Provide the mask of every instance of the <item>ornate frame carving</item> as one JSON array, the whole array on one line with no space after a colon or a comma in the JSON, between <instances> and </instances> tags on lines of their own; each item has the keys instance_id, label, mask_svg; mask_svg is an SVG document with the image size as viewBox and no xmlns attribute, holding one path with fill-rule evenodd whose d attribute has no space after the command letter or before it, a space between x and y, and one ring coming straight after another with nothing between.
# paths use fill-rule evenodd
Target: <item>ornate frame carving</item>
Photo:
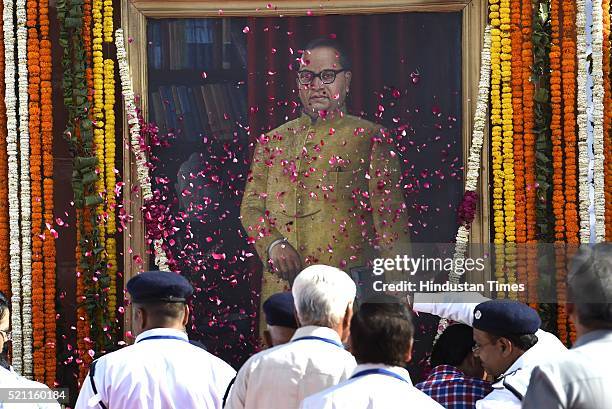
<instances>
[{"instance_id":1,"label":"ornate frame carving","mask_svg":"<svg viewBox=\"0 0 612 409\"><path fill-rule=\"evenodd\" d=\"M201 0L130 0L122 2L121 17L126 38L132 39L128 47L128 54L135 93L141 95L142 114L147 115L148 104L146 93L141 92L146 88L147 69L146 58L146 19L151 17L160 18L258 16L289 16L313 14L362 14L404 12L462 12L462 67L463 119L462 134L464 159L468 157L473 118L477 102L480 56L482 41L487 15L487 0L370 0L366 2L355 0L327 0L319 1L297 0L277 0L270 10L263 2L248 0L234 0L225 2ZM144 226L140 211L142 202L139 197L123 204L127 213L135 216L124 233L124 276L126 281L138 270L130 250L142 256L146 265L148 261L145 253ZM471 243L490 243L490 222L488 189L489 183L489 169L487 161L483 160L480 177L479 190L480 202L476 218L471 229ZM123 169L126 193L130 191L131 183L136 180L133 156L129 149L129 137L127 124L124 117ZM485 139L482 155L487 159L489 151L489 142ZM126 328L131 328L131 315L125 314Z\"/></svg>"}]
</instances>

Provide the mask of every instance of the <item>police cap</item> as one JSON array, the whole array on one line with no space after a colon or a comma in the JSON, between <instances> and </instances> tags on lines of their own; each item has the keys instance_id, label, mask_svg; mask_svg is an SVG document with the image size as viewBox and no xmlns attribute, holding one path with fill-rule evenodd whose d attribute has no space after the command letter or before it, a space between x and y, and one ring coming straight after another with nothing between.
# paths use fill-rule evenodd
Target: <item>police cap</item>
<instances>
[{"instance_id":1,"label":"police cap","mask_svg":"<svg viewBox=\"0 0 612 409\"><path fill-rule=\"evenodd\" d=\"M282 292L271 295L263 304L263 311L268 325L288 327L289 328L298 328L294 313L294 299L291 292Z\"/></svg>"},{"instance_id":2,"label":"police cap","mask_svg":"<svg viewBox=\"0 0 612 409\"><path fill-rule=\"evenodd\" d=\"M473 328L481 330L491 334L500 336L509 335L535 334L541 325L541 320L537 312L526 304L517 301L497 299L488 301L478 304L474 311Z\"/></svg>"},{"instance_id":3,"label":"police cap","mask_svg":"<svg viewBox=\"0 0 612 409\"><path fill-rule=\"evenodd\" d=\"M147 271L139 274L131 278L127 284L127 290L131 297L132 302L137 303L160 302L186 303L193 293L193 288L186 278L177 273L164 271Z\"/></svg>"}]
</instances>

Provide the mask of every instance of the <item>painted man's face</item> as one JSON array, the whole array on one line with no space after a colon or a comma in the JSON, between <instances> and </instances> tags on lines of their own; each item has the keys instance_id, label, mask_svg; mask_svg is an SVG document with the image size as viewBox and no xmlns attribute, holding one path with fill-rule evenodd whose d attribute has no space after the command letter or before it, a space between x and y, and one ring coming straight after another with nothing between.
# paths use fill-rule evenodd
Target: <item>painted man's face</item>
<instances>
[{"instance_id":1,"label":"painted man's face","mask_svg":"<svg viewBox=\"0 0 612 409\"><path fill-rule=\"evenodd\" d=\"M297 79L297 84L299 88L299 95L304 108L305 113L312 117L320 116L320 112L332 112L344 107L345 100L349 90L351 77L351 71L338 71L343 69L340 63L340 58L339 54L335 49L327 47L319 47L312 50L305 50L300 67L298 75L304 77L312 74L302 72L309 71L316 75L309 84L303 84L304 81L300 82L300 78ZM335 76L333 82L327 83ZM334 71L338 73L330 73L328 70Z\"/></svg>"}]
</instances>

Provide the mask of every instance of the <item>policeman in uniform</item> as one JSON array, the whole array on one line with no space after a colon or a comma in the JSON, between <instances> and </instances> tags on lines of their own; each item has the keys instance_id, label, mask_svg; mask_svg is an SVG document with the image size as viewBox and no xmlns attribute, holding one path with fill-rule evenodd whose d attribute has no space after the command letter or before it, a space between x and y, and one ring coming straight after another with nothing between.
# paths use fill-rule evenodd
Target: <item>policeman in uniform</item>
<instances>
[{"instance_id":1,"label":"policeman in uniform","mask_svg":"<svg viewBox=\"0 0 612 409\"><path fill-rule=\"evenodd\" d=\"M494 376L496 381L493 385L493 391L484 398L476 403L476 409L520 409L522 400L527 390L532 370L537 366L545 362L556 359L568 352L565 346L552 334L540 329L541 321L537 312L525 304L510 300L489 300L477 294L472 294L471 300L480 299L481 303L460 302L463 294L437 293L439 294L416 294L413 307L415 311L429 313L464 323L474 328L474 354L479 357L487 373Z\"/></svg>"},{"instance_id":2,"label":"policeman in uniform","mask_svg":"<svg viewBox=\"0 0 612 409\"><path fill-rule=\"evenodd\" d=\"M135 344L104 356L93 362L81 389L75 408L150 409L221 408L223 394L236 373L227 363L189 342L185 329L189 316L188 300L193 295L193 288L185 278L176 273L160 271L143 272L129 280L127 287L132 303L134 331L137 336Z\"/></svg>"},{"instance_id":3,"label":"policeman in uniform","mask_svg":"<svg viewBox=\"0 0 612 409\"><path fill-rule=\"evenodd\" d=\"M268 347L280 345L289 342L297 329L298 325L295 316L294 300L291 292L281 292L274 294L267 299L262 306L266 322L266 328L263 333L265 342Z\"/></svg>"}]
</instances>

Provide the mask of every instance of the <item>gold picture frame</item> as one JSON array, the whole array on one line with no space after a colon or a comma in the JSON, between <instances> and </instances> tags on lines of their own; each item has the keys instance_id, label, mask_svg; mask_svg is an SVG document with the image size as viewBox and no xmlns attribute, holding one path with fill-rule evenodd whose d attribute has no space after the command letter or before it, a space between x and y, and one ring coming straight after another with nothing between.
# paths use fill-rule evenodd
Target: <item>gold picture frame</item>
<instances>
[{"instance_id":1,"label":"gold picture frame","mask_svg":"<svg viewBox=\"0 0 612 409\"><path fill-rule=\"evenodd\" d=\"M418 12L462 12L462 135L463 157L467 159L477 98L480 64L480 54L487 17L487 0L370 0L366 2L357 0L329 0L317 1L295 0L276 0L269 9L264 1L234 0L225 2L194 0L129 0L122 2L121 19L125 37L130 40L127 48L134 91L139 96L143 115L147 116L148 105L146 89L147 69L147 18L185 18L257 16L290 16L336 14L360 14ZM125 282L138 271L138 266L131 254L140 254L145 265L149 265L146 250L144 224L141 211L142 203L140 196L124 202L124 210L133 217L124 233L123 245ZM485 138L482 154L483 158L478 188L479 202L476 217L471 228L470 243L490 244L489 168L488 164L489 142ZM124 192L129 192L136 178L135 161L129 146L128 126L124 115L123 126L123 173L125 184ZM128 310L125 316L126 329L131 329L131 315ZM482 280L487 273L483 272Z\"/></svg>"}]
</instances>

